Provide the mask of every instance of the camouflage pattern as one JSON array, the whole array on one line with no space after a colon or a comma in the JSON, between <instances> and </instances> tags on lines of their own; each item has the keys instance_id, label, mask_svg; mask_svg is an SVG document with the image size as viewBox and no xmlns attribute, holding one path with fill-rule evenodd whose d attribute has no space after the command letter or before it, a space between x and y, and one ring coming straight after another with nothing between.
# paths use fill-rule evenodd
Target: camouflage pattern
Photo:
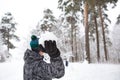
<instances>
[{"instance_id":1,"label":"camouflage pattern","mask_svg":"<svg viewBox=\"0 0 120 80\"><path fill-rule=\"evenodd\" d=\"M47 63L43 61L43 57L39 55L39 54L32 51L28 49L27 49L24 56L24 62L25 60L24 69L24 80L52 80L52 78L62 78L60 77L64 76L65 71L64 70L64 65L62 60L60 56L55 58L52 58L50 59L51 63Z\"/></svg>"}]
</instances>

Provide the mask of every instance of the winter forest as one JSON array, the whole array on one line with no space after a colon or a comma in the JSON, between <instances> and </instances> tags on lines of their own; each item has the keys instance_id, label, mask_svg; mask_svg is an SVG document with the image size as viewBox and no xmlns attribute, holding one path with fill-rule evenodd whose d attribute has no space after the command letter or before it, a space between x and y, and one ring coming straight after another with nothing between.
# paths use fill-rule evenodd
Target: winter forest
<instances>
[{"instance_id":1,"label":"winter forest","mask_svg":"<svg viewBox=\"0 0 120 80\"><path fill-rule=\"evenodd\" d=\"M109 11L109 6L113 9L117 7L118 0L69 0L58 0L58 6L56 6L61 12L62 13L58 16L60 17L55 17L54 14L51 9L48 8L43 10L43 15L41 19L39 19L36 25L30 32L30 35L34 34L38 36L42 36L40 35L43 34L47 31L53 33L58 39L58 44L57 44L60 49L62 53L62 58L71 62L82 62L87 59L88 63L120 63L120 46L119 48L120 43L119 30L120 16L119 14L115 21L112 21L108 16L107 11ZM5 61L13 55L10 53L10 49L14 49L15 48L13 39L14 40L18 41L19 44L20 39L18 35L15 34L19 22L16 22L15 19L14 15L12 15L12 12L7 12L2 15L0 22L0 62L4 62ZM110 30L110 26L108 25L113 22L117 23L112 26L112 30ZM26 44L30 45L29 44L28 41L30 41L27 37L25 45Z\"/></svg>"},{"instance_id":2,"label":"winter forest","mask_svg":"<svg viewBox=\"0 0 120 80\"><path fill-rule=\"evenodd\" d=\"M120 27L120 1L118 0L0 0L0 73L0 80L23 80L23 69L24 61L23 59L24 53L27 49L31 49L30 47L31 35L36 35L39 39L39 43L43 45L44 47L43 42L46 40L56 40L57 47L60 49L62 59L65 65L65 61L69 62L65 68L65 76L59 79L52 79L55 80L119 80L120 78L120 31L119 33Z\"/></svg>"}]
</instances>

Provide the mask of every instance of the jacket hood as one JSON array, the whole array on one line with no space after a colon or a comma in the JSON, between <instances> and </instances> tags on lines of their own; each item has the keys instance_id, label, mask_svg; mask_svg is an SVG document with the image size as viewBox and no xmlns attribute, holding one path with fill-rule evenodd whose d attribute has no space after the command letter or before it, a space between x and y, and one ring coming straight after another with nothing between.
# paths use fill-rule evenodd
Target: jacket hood
<instances>
[{"instance_id":1,"label":"jacket hood","mask_svg":"<svg viewBox=\"0 0 120 80\"><path fill-rule=\"evenodd\" d=\"M41 56L37 53L31 50L27 49L25 52L24 57L24 61L30 63L28 62L32 62L38 60L43 60L43 56Z\"/></svg>"}]
</instances>

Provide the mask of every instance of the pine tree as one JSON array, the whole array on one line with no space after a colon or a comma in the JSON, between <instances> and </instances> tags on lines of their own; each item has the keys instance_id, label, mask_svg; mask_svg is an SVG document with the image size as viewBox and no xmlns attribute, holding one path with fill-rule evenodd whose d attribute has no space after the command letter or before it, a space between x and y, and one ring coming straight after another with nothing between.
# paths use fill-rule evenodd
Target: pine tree
<instances>
[{"instance_id":1,"label":"pine tree","mask_svg":"<svg viewBox=\"0 0 120 80\"><path fill-rule=\"evenodd\" d=\"M117 60L116 59L118 60L116 62L120 63L120 36L119 38L120 34L120 24L118 23L116 23L118 24L113 27L112 36L112 50L113 50L111 55L113 58L113 60ZM119 16L117 18L119 21ZM114 62L115 62L116 61L114 61Z\"/></svg>"},{"instance_id":2,"label":"pine tree","mask_svg":"<svg viewBox=\"0 0 120 80\"><path fill-rule=\"evenodd\" d=\"M1 31L0 32L0 50L2 50L3 43L3 39Z\"/></svg>"},{"instance_id":3,"label":"pine tree","mask_svg":"<svg viewBox=\"0 0 120 80\"><path fill-rule=\"evenodd\" d=\"M53 31L53 30L56 26L55 27L56 23L56 20L54 16L53 17L53 13L50 9L46 9L43 11L44 15L42 20L41 20L39 24L41 26L39 26L42 31L51 31L49 32Z\"/></svg>"},{"instance_id":4,"label":"pine tree","mask_svg":"<svg viewBox=\"0 0 120 80\"><path fill-rule=\"evenodd\" d=\"M77 60L78 56L77 57L78 53L77 50L78 52L77 47L77 41L78 37L77 39L77 33L76 32L78 31L75 31L79 29L77 29L78 27L77 23L80 21L78 17L79 17L78 12L80 12L81 8L80 10L81 3L78 2L81 0L70 0L62 1L64 0L59 0L58 3L58 8L62 10L63 14L62 15L64 16L63 20L63 24L67 26L66 30L67 29L69 28L70 33L69 31L69 33L71 41L71 49L72 55L75 57L72 57L72 61L74 62L75 61L79 61Z\"/></svg>"},{"instance_id":5,"label":"pine tree","mask_svg":"<svg viewBox=\"0 0 120 80\"><path fill-rule=\"evenodd\" d=\"M108 60L108 56L107 47L108 43L110 46L111 43L109 37L107 36L109 32L108 27L108 25L105 20L109 21L107 22L112 22L108 19L108 15L104 13L104 10L107 10L107 4L110 3L114 4L113 8L114 7L117 5L115 3L119 0L99 0L95 1L97 0L93 0L89 1L91 0L86 0L86 3L87 1L90 8L89 7L90 12L92 10L93 15L94 13L94 19L96 28L96 32L97 46L97 50L98 62L100 57L99 46L99 38L98 40L99 36L98 38L97 23L96 25L97 22L96 17L99 13L99 15L101 22L102 29L103 41L104 47L105 59ZM95 12L96 6L97 8L97 12Z\"/></svg>"},{"instance_id":6,"label":"pine tree","mask_svg":"<svg viewBox=\"0 0 120 80\"><path fill-rule=\"evenodd\" d=\"M46 31L52 32L58 37L60 35L59 32L59 28L57 26L57 20L54 16L52 10L48 9L45 9L43 12L43 18L37 23L39 24L37 24L35 29L33 29L31 33L36 35L39 36L42 34L40 33L44 33Z\"/></svg>"},{"instance_id":7,"label":"pine tree","mask_svg":"<svg viewBox=\"0 0 120 80\"><path fill-rule=\"evenodd\" d=\"M94 35L94 33L96 34L96 38L93 36L95 40L97 42L95 43L97 47L96 49L97 51L97 58L99 62L100 58L100 54L101 46L100 41L104 42L103 43L104 49L101 50L104 50L105 58L107 60L108 60L108 56L107 47L111 45L110 38L108 37L109 35L108 25L106 21L111 22L108 18L107 13L106 15L104 11L107 10L107 4L110 3L114 4L113 8L114 6L115 8L117 0L64 0L66 1L62 0L57 1L59 2L59 3L58 7L64 12L63 15L64 15L63 22L62 24L66 24L66 26L69 26L70 24L71 30L68 30L72 33L70 35L71 39L71 45L72 53L74 53L74 50L73 45L75 48L74 41L76 44L76 37L73 37L74 34L73 33L76 33L76 28L74 31L75 25L71 22L75 20L77 21L75 17L74 18L75 13L80 11L82 13L84 12L84 18L85 34L85 49L87 58L89 63L92 62L92 57L90 53L91 49L90 51L90 45L91 47L90 42L89 44L91 34ZM82 8L81 10L81 5L84 5L84 10ZM100 11L100 7L99 9L100 6L102 11ZM101 39L101 37L102 35L103 39ZM89 17L92 15L92 18ZM80 4L79 6L77 5ZM101 30L100 28L101 26Z\"/></svg>"},{"instance_id":8,"label":"pine tree","mask_svg":"<svg viewBox=\"0 0 120 80\"><path fill-rule=\"evenodd\" d=\"M1 29L0 30L0 62L4 62L5 61L5 57L4 59L2 52L3 54L3 49L2 51L3 47L3 39L1 31L2 33L2 29ZM1 26L0 27L1 28Z\"/></svg>"},{"instance_id":9,"label":"pine tree","mask_svg":"<svg viewBox=\"0 0 120 80\"><path fill-rule=\"evenodd\" d=\"M116 24L120 24L120 13L117 18L117 20Z\"/></svg>"},{"instance_id":10,"label":"pine tree","mask_svg":"<svg viewBox=\"0 0 120 80\"><path fill-rule=\"evenodd\" d=\"M85 33L85 43L86 41L85 45L86 55L87 57L86 58L88 61L89 64L91 62L90 57L90 52L89 39L89 31L88 18L88 12L89 8L88 1L85 1L84 6L84 19Z\"/></svg>"},{"instance_id":11,"label":"pine tree","mask_svg":"<svg viewBox=\"0 0 120 80\"><path fill-rule=\"evenodd\" d=\"M108 31L108 26L105 22L105 20L109 20L107 21L112 22L108 19L107 14L104 13L104 11L105 10L107 10L107 4L110 3L115 5L112 7L116 6L116 2L119 0L108 0L104 1L106 0L102 0L100 1L99 1L97 5L98 5L98 9L101 22L102 29L103 39L104 48L105 58L106 62L107 61L109 56L108 55L107 43L110 42L108 37L106 35L106 31L108 34L109 29ZM103 9L104 9L104 10L103 10Z\"/></svg>"},{"instance_id":12,"label":"pine tree","mask_svg":"<svg viewBox=\"0 0 120 80\"><path fill-rule=\"evenodd\" d=\"M15 34L16 26L16 22L15 24L14 19L11 13L10 12L6 12L8 13L5 13L1 20L1 25L3 37L3 41L6 46L7 44L7 48L9 52L9 49L14 49L15 48L14 44L11 44L13 43L9 40L14 39L18 41L19 41L18 35L17 37Z\"/></svg>"}]
</instances>

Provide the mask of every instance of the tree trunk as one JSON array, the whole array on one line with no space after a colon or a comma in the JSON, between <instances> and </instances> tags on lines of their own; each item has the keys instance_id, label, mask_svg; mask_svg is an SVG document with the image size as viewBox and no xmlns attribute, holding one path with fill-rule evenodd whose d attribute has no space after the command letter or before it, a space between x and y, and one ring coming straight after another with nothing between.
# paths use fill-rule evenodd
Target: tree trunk
<instances>
[{"instance_id":1,"label":"tree trunk","mask_svg":"<svg viewBox=\"0 0 120 80\"><path fill-rule=\"evenodd\" d=\"M76 26L75 28L75 50L76 56L75 54L76 59L76 63L78 61L78 57L77 48L77 38L76 34L77 36L76 30Z\"/></svg>"},{"instance_id":2,"label":"tree trunk","mask_svg":"<svg viewBox=\"0 0 120 80\"><path fill-rule=\"evenodd\" d=\"M72 58L72 62L74 62L74 53L73 48L74 50L73 45L73 24L71 23L71 43L72 55L73 55ZM71 22L72 22L72 16L71 18Z\"/></svg>"},{"instance_id":3,"label":"tree trunk","mask_svg":"<svg viewBox=\"0 0 120 80\"><path fill-rule=\"evenodd\" d=\"M98 63L100 59L100 55L99 44L99 34L97 22L95 10L94 13L94 20L96 31L96 40L97 52L97 57Z\"/></svg>"},{"instance_id":4,"label":"tree trunk","mask_svg":"<svg viewBox=\"0 0 120 80\"><path fill-rule=\"evenodd\" d=\"M88 4L89 3L85 2L84 11L84 18L85 22L84 20L85 30L85 40L86 44L85 42L86 55L87 57L86 58L88 61L88 63L92 62L90 60L90 54L89 41L89 32L88 19Z\"/></svg>"},{"instance_id":5,"label":"tree trunk","mask_svg":"<svg viewBox=\"0 0 120 80\"><path fill-rule=\"evenodd\" d=\"M9 53L9 30L8 28L8 33L7 38L8 36L7 44L7 48Z\"/></svg>"},{"instance_id":6,"label":"tree trunk","mask_svg":"<svg viewBox=\"0 0 120 80\"><path fill-rule=\"evenodd\" d=\"M102 15L102 10L100 4L99 7L99 13L101 22L102 28L102 32L103 38L104 50L106 62L108 60L107 53L106 40L105 36L104 23L103 24L104 21Z\"/></svg>"}]
</instances>

